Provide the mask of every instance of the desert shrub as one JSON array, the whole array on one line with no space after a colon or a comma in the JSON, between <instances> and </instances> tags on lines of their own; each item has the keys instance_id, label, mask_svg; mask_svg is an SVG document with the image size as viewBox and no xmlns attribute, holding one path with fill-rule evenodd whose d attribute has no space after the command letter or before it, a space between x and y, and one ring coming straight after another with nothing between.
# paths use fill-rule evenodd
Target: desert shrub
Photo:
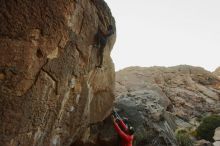
<instances>
[{"instance_id":1,"label":"desert shrub","mask_svg":"<svg viewBox=\"0 0 220 146\"><path fill-rule=\"evenodd\" d=\"M176 139L179 146L193 146L193 142L190 137L190 135L187 130L183 129L177 129L175 133Z\"/></svg>"},{"instance_id":2,"label":"desert shrub","mask_svg":"<svg viewBox=\"0 0 220 146\"><path fill-rule=\"evenodd\" d=\"M197 136L202 139L208 140L209 141L213 141L211 142L215 141L213 139L214 133L216 128L220 126L220 116L216 115L213 115L209 116L203 119L201 123L197 129Z\"/></svg>"},{"instance_id":3,"label":"desert shrub","mask_svg":"<svg viewBox=\"0 0 220 146\"><path fill-rule=\"evenodd\" d=\"M195 129L191 129L190 134L191 136L195 138L196 136L197 138L197 130Z\"/></svg>"}]
</instances>

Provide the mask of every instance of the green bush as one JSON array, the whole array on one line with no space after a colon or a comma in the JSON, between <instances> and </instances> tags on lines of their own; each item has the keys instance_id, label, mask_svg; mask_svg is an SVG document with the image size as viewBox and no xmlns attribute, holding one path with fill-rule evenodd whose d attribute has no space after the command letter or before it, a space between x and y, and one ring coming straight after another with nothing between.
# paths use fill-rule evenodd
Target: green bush
<instances>
[{"instance_id":1,"label":"green bush","mask_svg":"<svg viewBox=\"0 0 220 146\"><path fill-rule=\"evenodd\" d=\"M193 137L195 137L193 138L197 137L197 130L195 129L193 130L191 130L189 134Z\"/></svg>"},{"instance_id":2,"label":"green bush","mask_svg":"<svg viewBox=\"0 0 220 146\"><path fill-rule=\"evenodd\" d=\"M175 133L177 142L179 146L193 146L193 142L190 137L190 135L187 130L183 129L177 129Z\"/></svg>"},{"instance_id":3,"label":"green bush","mask_svg":"<svg viewBox=\"0 0 220 146\"><path fill-rule=\"evenodd\" d=\"M203 119L200 125L197 129L197 135L199 138L207 140L212 142L214 141L213 139L214 133L216 128L220 126L220 116L216 115L213 115L209 116Z\"/></svg>"}]
</instances>

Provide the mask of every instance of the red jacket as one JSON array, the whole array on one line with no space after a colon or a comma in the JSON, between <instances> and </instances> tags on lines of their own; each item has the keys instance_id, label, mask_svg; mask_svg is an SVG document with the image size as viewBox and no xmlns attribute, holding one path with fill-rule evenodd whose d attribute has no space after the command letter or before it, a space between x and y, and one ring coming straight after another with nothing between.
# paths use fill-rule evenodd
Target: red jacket
<instances>
[{"instance_id":1,"label":"red jacket","mask_svg":"<svg viewBox=\"0 0 220 146\"><path fill-rule=\"evenodd\" d=\"M128 131L126 130L128 129L126 125L123 121L124 120L119 120L120 128L118 124L119 123L114 122L114 127L116 131L119 135L121 139L120 145L123 146L132 146L133 139L133 135L129 135L124 132L124 131ZM123 128L123 130L120 129Z\"/></svg>"}]
</instances>

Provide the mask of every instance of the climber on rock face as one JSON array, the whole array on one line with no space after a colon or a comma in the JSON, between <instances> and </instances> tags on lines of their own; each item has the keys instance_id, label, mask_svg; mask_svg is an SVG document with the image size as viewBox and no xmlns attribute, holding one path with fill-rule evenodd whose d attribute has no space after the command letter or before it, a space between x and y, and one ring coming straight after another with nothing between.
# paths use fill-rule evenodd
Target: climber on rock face
<instances>
[{"instance_id":1,"label":"climber on rock face","mask_svg":"<svg viewBox=\"0 0 220 146\"><path fill-rule=\"evenodd\" d=\"M108 28L108 32L106 33L102 31L100 27L98 27L98 31L96 35L96 39L95 43L96 41L95 47L99 48L98 49L97 54L98 52L99 63L100 64L95 67L101 68L103 63L104 49L108 40L109 37L114 34L114 30L112 25L109 25Z\"/></svg>"},{"instance_id":2,"label":"climber on rock face","mask_svg":"<svg viewBox=\"0 0 220 146\"><path fill-rule=\"evenodd\" d=\"M112 116L112 120L114 125L114 127L116 131L120 137L121 138L120 145L121 146L132 146L133 138L134 129L130 125L126 125L122 119L114 118L116 117Z\"/></svg>"}]
</instances>

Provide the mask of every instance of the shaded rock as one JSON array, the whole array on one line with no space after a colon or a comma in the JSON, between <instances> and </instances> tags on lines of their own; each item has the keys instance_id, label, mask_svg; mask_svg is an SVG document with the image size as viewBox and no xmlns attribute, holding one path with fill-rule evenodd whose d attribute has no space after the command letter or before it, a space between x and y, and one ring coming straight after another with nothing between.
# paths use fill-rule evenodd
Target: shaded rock
<instances>
[{"instance_id":1,"label":"shaded rock","mask_svg":"<svg viewBox=\"0 0 220 146\"><path fill-rule=\"evenodd\" d=\"M166 111L166 105L165 107L160 103L165 103L161 97L160 99L161 95L160 97L157 92L149 90L148 90L143 91L138 93L134 91L134 93L130 92L128 96L121 97L115 102L117 103L115 107L119 109L119 114L123 116L124 117L128 117L129 123L134 127L135 131L135 138L134 145L140 146L143 145L151 144L156 146L171 145L176 145L176 141L174 137L174 132L177 125L175 123L175 119L170 113Z\"/></svg>"},{"instance_id":2,"label":"shaded rock","mask_svg":"<svg viewBox=\"0 0 220 146\"><path fill-rule=\"evenodd\" d=\"M0 7L0 90L0 145L4 146L31 145L37 146L54 145L69 145L81 136L87 128L89 124L103 120L109 113L113 103L114 97L113 91L115 82L114 67L110 55L116 36L116 32L109 38L102 54L100 48L94 47L97 42L95 39L99 28L103 31L107 31L108 26L112 25L115 31L115 23L109 8L103 0L79 0L68 1L52 0L43 1L21 0L23 1L0 0ZM102 68L96 68L100 61L100 57L104 59Z\"/></svg>"}]
</instances>

